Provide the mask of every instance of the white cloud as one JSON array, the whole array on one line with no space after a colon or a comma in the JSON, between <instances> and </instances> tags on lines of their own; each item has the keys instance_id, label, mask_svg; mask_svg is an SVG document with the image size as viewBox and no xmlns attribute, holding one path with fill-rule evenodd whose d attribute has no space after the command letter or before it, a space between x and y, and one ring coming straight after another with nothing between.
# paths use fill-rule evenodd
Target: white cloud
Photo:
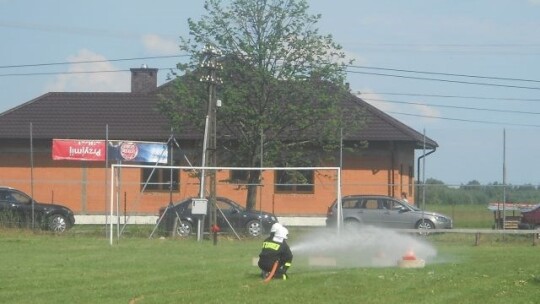
<instances>
[{"instance_id":1,"label":"white cloud","mask_svg":"<svg viewBox=\"0 0 540 304\"><path fill-rule=\"evenodd\" d=\"M102 55L98 54L86 49L80 49L77 54L68 57L67 61L73 63L68 66L68 74L64 74L57 76L55 80L47 86L46 91L53 92L129 92L130 88L130 74L119 72L106 72L109 71L116 71L119 69L114 66ZM102 62L94 62L86 64L82 63L75 63L84 61L104 61Z\"/></svg>"},{"instance_id":2,"label":"white cloud","mask_svg":"<svg viewBox=\"0 0 540 304\"><path fill-rule=\"evenodd\" d=\"M386 99L384 97L380 95L373 92L374 91L368 88L365 88L359 91L358 97L359 97L370 104L374 106L380 110L385 112L394 111L398 111L398 109L395 104L383 101Z\"/></svg>"},{"instance_id":3,"label":"white cloud","mask_svg":"<svg viewBox=\"0 0 540 304\"><path fill-rule=\"evenodd\" d=\"M153 34L147 34L142 37L142 42L145 48L151 52L163 55L171 55L178 54L179 48L178 42L174 40L166 38Z\"/></svg>"},{"instance_id":4,"label":"white cloud","mask_svg":"<svg viewBox=\"0 0 540 304\"><path fill-rule=\"evenodd\" d=\"M441 116L440 111L428 105L424 104L424 101L416 100L403 101L403 103L397 102L393 102L383 96L373 92L371 89L366 88L359 91L362 92L358 96L370 104L382 111L396 118L404 123L413 127L420 125L436 123L440 121L440 120L436 118Z\"/></svg>"},{"instance_id":5,"label":"white cloud","mask_svg":"<svg viewBox=\"0 0 540 304\"><path fill-rule=\"evenodd\" d=\"M434 123L438 121L437 117L441 117L441 112L434 108L428 105L423 105L419 104L417 105L413 105L413 111L415 115L420 115L422 120L427 123ZM417 102L420 103L424 103L421 101ZM429 117L434 117L432 118Z\"/></svg>"}]
</instances>

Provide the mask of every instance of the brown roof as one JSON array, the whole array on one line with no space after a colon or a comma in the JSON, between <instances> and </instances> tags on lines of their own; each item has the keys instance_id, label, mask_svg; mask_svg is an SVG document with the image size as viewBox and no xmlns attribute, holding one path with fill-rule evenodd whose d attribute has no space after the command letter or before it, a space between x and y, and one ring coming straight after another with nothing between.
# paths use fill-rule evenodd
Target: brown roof
<instances>
[{"instance_id":1,"label":"brown roof","mask_svg":"<svg viewBox=\"0 0 540 304\"><path fill-rule=\"evenodd\" d=\"M424 144L424 135L413 129L361 99L353 95L351 98L351 102L365 109L368 115L367 124L356 136L349 136L349 139L356 140L379 141L412 141L416 143L416 148L421 149ZM427 137L425 139L426 148L431 149L437 148L438 146L437 142Z\"/></svg>"},{"instance_id":2,"label":"brown roof","mask_svg":"<svg viewBox=\"0 0 540 304\"><path fill-rule=\"evenodd\" d=\"M107 127L110 139L149 140L167 139L170 134L170 128L167 119L156 110L157 97L153 94L141 93L47 93L20 106L0 114L0 138L29 138L30 122L32 126L32 136L37 139L65 138L78 139L105 139Z\"/></svg>"},{"instance_id":3,"label":"brown roof","mask_svg":"<svg viewBox=\"0 0 540 304\"><path fill-rule=\"evenodd\" d=\"M76 92L48 93L21 105L0 114L0 139L24 139L29 138L31 123L33 138L38 139L64 138L69 139L105 139L108 128L108 139L116 140L165 141L171 134L169 122L167 118L159 113L156 106L159 99L155 93L168 85L166 84L151 93L88 93ZM360 132L345 139L354 140L383 141L410 141L415 142L417 148L423 147L423 135L411 128L355 96L351 94L350 106L360 106L365 108L369 116L367 126ZM182 134L175 134L176 138L180 140L202 138L202 133L183 130ZM426 148L431 149L438 147L437 143L430 138L426 138Z\"/></svg>"}]
</instances>

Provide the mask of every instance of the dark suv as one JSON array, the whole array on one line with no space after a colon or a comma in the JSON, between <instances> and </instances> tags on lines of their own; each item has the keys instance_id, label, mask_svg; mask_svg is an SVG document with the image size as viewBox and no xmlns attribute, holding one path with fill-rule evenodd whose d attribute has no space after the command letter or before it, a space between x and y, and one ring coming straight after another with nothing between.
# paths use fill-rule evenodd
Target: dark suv
<instances>
[{"instance_id":1,"label":"dark suv","mask_svg":"<svg viewBox=\"0 0 540 304\"><path fill-rule=\"evenodd\" d=\"M401 200L392 197L379 195L351 195L342 197L342 202L343 220L344 226L350 226L369 225L387 228L406 229L451 229L453 224L452 219L448 216L432 212L421 210ZM328 209L326 222L327 226L336 226L337 216L337 205L335 201Z\"/></svg>"},{"instance_id":2,"label":"dark suv","mask_svg":"<svg viewBox=\"0 0 540 304\"><path fill-rule=\"evenodd\" d=\"M243 233L253 237L257 237L270 230L271 226L278 221L276 215L269 213L255 210L249 211L235 202L225 197L216 197L216 203L218 210L216 215L217 219L217 224L221 230L228 231L232 230ZM187 236L195 232L193 228L197 226L198 217L192 214L193 198L188 198L173 205L163 207L159 209L159 219L162 219L159 223L160 230L171 236ZM203 227L207 227L206 221L209 217L205 215L205 222Z\"/></svg>"},{"instance_id":3,"label":"dark suv","mask_svg":"<svg viewBox=\"0 0 540 304\"><path fill-rule=\"evenodd\" d=\"M75 222L74 214L69 208L60 205L41 203L33 200L30 196L19 190L9 187L0 186L0 224L9 227L31 227L32 223L32 205L35 219L35 226L43 229L61 233L72 227Z\"/></svg>"}]
</instances>

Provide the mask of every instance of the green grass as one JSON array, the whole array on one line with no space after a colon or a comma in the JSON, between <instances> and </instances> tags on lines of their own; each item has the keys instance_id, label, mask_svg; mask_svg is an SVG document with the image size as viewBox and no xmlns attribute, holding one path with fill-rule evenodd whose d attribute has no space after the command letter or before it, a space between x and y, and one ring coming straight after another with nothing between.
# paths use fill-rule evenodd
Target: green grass
<instances>
[{"instance_id":1,"label":"green grass","mask_svg":"<svg viewBox=\"0 0 540 304\"><path fill-rule=\"evenodd\" d=\"M454 228L492 228L494 221L494 217L493 212L489 211L486 206L482 205L427 205L426 210L438 212L452 217L454 224Z\"/></svg>"},{"instance_id":2,"label":"green grass","mask_svg":"<svg viewBox=\"0 0 540 304\"><path fill-rule=\"evenodd\" d=\"M350 268L310 267L305 256L295 256L288 281L273 281L267 284L262 283L257 266L252 266L252 258L258 255L261 240L237 240L220 237L217 246L207 239L200 242L194 240L148 239L148 231L140 228L131 236L123 238L112 246L97 228L93 230L76 227L67 234L60 236L14 229L0 230L0 303L536 303L540 286L540 267L538 261L540 246L531 246L530 238L515 236L502 239L498 236L487 236L479 246L474 246L471 237L452 234L434 235L427 239L438 251L438 263L431 263L420 269L403 269L395 267L375 268ZM303 234L302 230L291 229L290 245L294 244L295 234Z\"/></svg>"}]
</instances>

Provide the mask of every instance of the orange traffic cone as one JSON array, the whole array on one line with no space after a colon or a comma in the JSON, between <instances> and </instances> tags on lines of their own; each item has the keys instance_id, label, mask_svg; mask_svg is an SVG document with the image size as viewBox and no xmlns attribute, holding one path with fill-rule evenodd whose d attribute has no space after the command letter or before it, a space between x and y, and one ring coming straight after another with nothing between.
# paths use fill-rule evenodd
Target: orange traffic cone
<instances>
[{"instance_id":1,"label":"orange traffic cone","mask_svg":"<svg viewBox=\"0 0 540 304\"><path fill-rule=\"evenodd\" d=\"M402 258L404 259L402 260L416 260L416 257L413 250L411 249L409 249L406 253Z\"/></svg>"},{"instance_id":2,"label":"orange traffic cone","mask_svg":"<svg viewBox=\"0 0 540 304\"><path fill-rule=\"evenodd\" d=\"M402 258L402 260L398 260L398 267L403 268L423 268L425 265L425 261L422 259L417 259L415 254L413 250L411 249L410 248Z\"/></svg>"}]
</instances>

